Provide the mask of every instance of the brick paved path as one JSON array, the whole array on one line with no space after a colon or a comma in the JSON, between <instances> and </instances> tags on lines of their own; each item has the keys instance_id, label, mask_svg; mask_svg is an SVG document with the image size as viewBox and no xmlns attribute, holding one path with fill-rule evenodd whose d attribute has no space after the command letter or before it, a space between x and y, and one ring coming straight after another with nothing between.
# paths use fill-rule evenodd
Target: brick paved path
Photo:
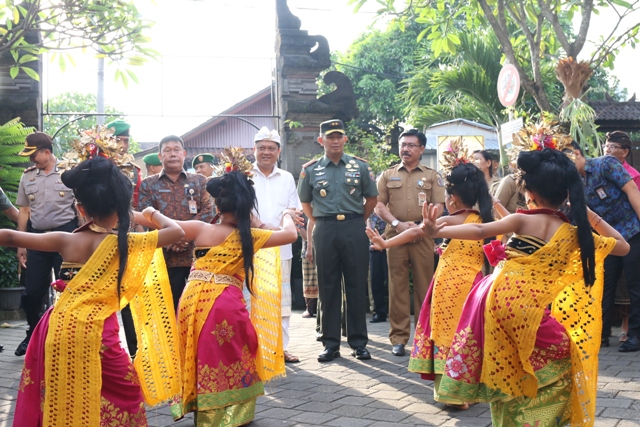
<instances>
[{"instance_id":1,"label":"brick paved path","mask_svg":"<svg viewBox=\"0 0 640 427\"><path fill-rule=\"evenodd\" d=\"M291 338L290 351L302 359L301 363L287 365L287 377L266 385L266 395L259 398L256 419L250 427L322 426L371 427L420 426L430 425L443 426L491 426L488 404L478 404L465 411L445 410L442 404L433 403L432 383L420 380L417 375L407 372L408 356L398 357L391 355L387 335L389 323L369 324L370 343L368 347L374 359L368 361L358 361L351 357L345 343L342 347L342 358L321 365L315 358L322 349L320 343L315 341L315 319L302 319L299 312L294 312L291 322ZM625 427L640 426L640 353L618 353L616 339L611 338L612 347L601 350L597 418L596 426ZM13 423L13 411L23 358L14 356L13 352L24 336L25 322L6 322L13 327L0 329L0 342L6 349L0 355L0 427L9 426ZM166 407L148 409L149 426L170 426L193 427L193 417L173 423Z\"/></svg>"}]
</instances>

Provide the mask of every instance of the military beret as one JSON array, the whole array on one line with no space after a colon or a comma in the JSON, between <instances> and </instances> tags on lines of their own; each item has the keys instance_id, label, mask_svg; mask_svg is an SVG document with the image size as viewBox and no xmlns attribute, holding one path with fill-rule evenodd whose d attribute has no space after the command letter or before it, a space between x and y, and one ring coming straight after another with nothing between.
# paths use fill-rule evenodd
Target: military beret
<instances>
[{"instance_id":1,"label":"military beret","mask_svg":"<svg viewBox=\"0 0 640 427\"><path fill-rule=\"evenodd\" d=\"M334 132L338 132L344 134L345 132L344 123L340 120L334 119L330 120L320 123L320 133L323 135L327 135Z\"/></svg>"},{"instance_id":2,"label":"military beret","mask_svg":"<svg viewBox=\"0 0 640 427\"><path fill-rule=\"evenodd\" d=\"M162 164L159 158L158 153L152 153L143 157L143 162L148 165L155 166L161 166Z\"/></svg>"},{"instance_id":3,"label":"military beret","mask_svg":"<svg viewBox=\"0 0 640 427\"><path fill-rule=\"evenodd\" d=\"M215 159L213 155L208 153L203 153L195 156L192 161L192 167L195 169L196 164L204 163L208 163L215 164Z\"/></svg>"},{"instance_id":4,"label":"military beret","mask_svg":"<svg viewBox=\"0 0 640 427\"><path fill-rule=\"evenodd\" d=\"M131 125L122 120L116 120L104 125L108 128L113 128L115 132L114 133L115 136L129 136L129 130L131 126Z\"/></svg>"}]
</instances>

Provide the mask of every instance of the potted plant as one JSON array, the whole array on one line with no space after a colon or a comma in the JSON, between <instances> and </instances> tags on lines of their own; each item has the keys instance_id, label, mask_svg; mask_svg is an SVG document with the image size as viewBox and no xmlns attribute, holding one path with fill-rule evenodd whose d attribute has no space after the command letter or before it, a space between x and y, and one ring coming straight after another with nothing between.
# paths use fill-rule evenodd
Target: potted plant
<instances>
[{"instance_id":1,"label":"potted plant","mask_svg":"<svg viewBox=\"0 0 640 427\"><path fill-rule=\"evenodd\" d=\"M11 248L0 247L0 310L16 310L20 308L22 294L24 290L20 285L18 270L18 262L16 256L15 250Z\"/></svg>"}]
</instances>

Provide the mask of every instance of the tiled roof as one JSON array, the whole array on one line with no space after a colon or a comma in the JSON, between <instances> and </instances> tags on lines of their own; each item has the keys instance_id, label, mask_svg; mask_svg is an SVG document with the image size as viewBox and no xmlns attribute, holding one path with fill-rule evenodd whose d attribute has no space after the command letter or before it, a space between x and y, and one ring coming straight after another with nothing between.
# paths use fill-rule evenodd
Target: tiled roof
<instances>
[{"instance_id":1,"label":"tiled roof","mask_svg":"<svg viewBox=\"0 0 640 427\"><path fill-rule=\"evenodd\" d=\"M588 101L589 105L595 110L597 116L596 121L616 121L623 120L640 121L640 102L635 102L635 94L629 101L623 102L619 102L611 100L595 101Z\"/></svg>"}]
</instances>

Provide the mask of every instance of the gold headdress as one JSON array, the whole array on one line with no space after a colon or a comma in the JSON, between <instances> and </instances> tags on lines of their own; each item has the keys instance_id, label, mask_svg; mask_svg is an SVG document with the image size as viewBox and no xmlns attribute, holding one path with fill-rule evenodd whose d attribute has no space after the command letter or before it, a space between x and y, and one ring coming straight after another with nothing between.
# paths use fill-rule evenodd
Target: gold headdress
<instances>
[{"instance_id":1,"label":"gold headdress","mask_svg":"<svg viewBox=\"0 0 640 427\"><path fill-rule=\"evenodd\" d=\"M114 162L123 172L133 178L134 170L133 162L135 158L130 154L124 152L122 143L117 141L113 128L108 128L102 125L98 125L94 128L80 131L80 139L77 139L72 142L72 150L64 154L58 166L60 169L70 169L84 161L98 156L107 158Z\"/></svg>"},{"instance_id":2,"label":"gold headdress","mask_svg":"<svg viewBox=\"0 0 640 427\"><path fill-rule=\"evenodd\" d=\"M513 135L513 139L512 148L509 153L511 160L515 163L520 152L523 151L540 151L545 148L549 148L561 151L570 148L573 139L559 122L546 119L542 119L541 123L535 124L531 123Z\"/></svg>"},{"instance_id":3,"label":"gold headdress","mask_svg":"<svg viewBox=\"0 0 640 427\"><path fill-rule=\"evenodd\" d=\"M239 147L232 147L234 148L226 147L221 155L223 162L223 164L216 167L215 173L218 177L225 173L236 171L240 172L250 179L253 177L253 166L246 158L243 153L243 149Z\"/></svg>"},{"instance_id":4,"label":"gold headdress","mask_svg":"<svg viewBox=\"0 0 640 427\"><path fill-rule=\"evenodd\" d=\"M464 146L462 137L458 137L457 139L451 141L448 147L442 154L442 158L441 162L443 174L445 179L449 185L453 185L449 180L452 169L462 164L473 163L473 161L468 153L467 147Z\"/></svg>"}]
</instances>

